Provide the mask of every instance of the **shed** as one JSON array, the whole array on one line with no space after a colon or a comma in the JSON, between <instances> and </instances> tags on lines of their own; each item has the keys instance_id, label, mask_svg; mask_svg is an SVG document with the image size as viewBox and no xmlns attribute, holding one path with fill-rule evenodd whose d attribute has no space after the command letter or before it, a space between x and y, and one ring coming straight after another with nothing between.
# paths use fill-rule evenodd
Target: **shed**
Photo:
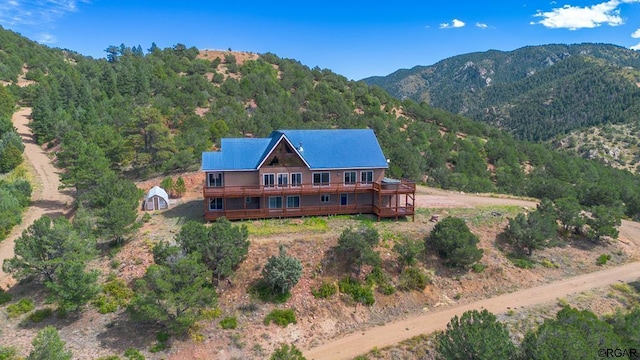
<instances>
[{"instance_id":1,"label":"shed","mask_svg":"<svg viewBox=\"0 0 640 360\"><path fill-rule=\"evenodd\" d=\"M169 202L169 198L167 192L163 189L158 186L154 186L154 187L150 189L145 198L143 206L144 210L159 210L168 208Z\"/></svg>"}]
</instances>

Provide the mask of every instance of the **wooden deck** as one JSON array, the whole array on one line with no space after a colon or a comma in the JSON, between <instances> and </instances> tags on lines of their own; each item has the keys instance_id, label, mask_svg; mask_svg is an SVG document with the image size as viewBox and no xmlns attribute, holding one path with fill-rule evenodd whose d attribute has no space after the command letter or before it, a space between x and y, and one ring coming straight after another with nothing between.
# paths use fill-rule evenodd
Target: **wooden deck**
<instances>
[{"instance_id":1,"label":"wooden deck","mask_svg":"<svg viewBox=\"0 0 640 360\"><path fill-rule=\"evenodd\" d=\"M205 219L210 221L223 216L230 220L294 217L339 215L344 214L373 214L379 218L396 218L414 216L415 183L404 179L397 183L387 184L378 182L372 183L358 183L351 185L346 185L341 183L324 186L319 186L311 184L302 184L298 186L243 186L203 187L203 198L232 198L255 197L265 198L271 196L303 195L351 193L371 193L378 199L377 204L381 204L381 199L385 196L396 196L396 203L389 206L377 206L373 204L332 205L306 206L298 208L288 208L268 209L270 208L227 210L208 210L205 203ZM404 202L398 203L401 197L404 197Z\"/></svg>"}]
</instances>

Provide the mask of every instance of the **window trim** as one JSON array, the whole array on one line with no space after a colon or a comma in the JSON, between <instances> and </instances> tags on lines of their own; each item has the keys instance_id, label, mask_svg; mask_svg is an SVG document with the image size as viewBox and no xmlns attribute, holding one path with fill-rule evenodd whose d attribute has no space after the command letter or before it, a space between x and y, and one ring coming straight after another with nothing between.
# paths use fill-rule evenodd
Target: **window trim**
<instances>
[{"instance_id":1,"label":"window trim","mask_svg":"<svg viewBox=\"0 0 640 360\"><path fill-rule=\"evenodd\" d=\"M330 184L330 179L331 177L330 172L313 172L312 175L312 184L317 187L320 186L329 186ZM326 174L327 174L327 181L326 183L322 181L323 179L323 175ZM316 183L315 178L317 174L320 178L319 177L320 182Z\"/></svg>"},{"instance_id":2,"label":"window trim","mask_svg":"<svg viewBox=\"0 0 640 360\"><path fill-rule=\"evenodd\" d=\"M276 185L275 173L263 173L262 180L263 186L266 188L274 188ZM266 180L267 178L267 177L270 177L272 181L268 185Z\"/></svg>"},{"instance_id":3,"label":"window trim","mask_svg":"<svg viewBox=\"0 0 640 360\"><path fill-rule=\"evenodd\" d=\"M290 186L294 187L298 187L302 186L302 172L296 172L290 174ZM294 177L298 177L300 182L294 183Z\"/></svg>"},{"instance_id":4,"label":"window trim","mask_svg":"<svg viewBox=\"0 0 640 360\"><path fill-rule=\"evenodd\" d=\"M211 211L224 211L224 202L223 198L219 197L220 198L208 198L208 210ZM212 202L213 204L215 200L215 202L216 208L212 208ZM218 209L218 205L217 201L220 200L219 207Z\"/></svg>"},{"instance_id":5,"label":"window trim","mask_svg":"<svg viewBox=\"0 0 640 360\"><path fill-rule=\"evenodd\" d=\"M298 195L291 195L286 197L286 208L289 209L299 209L300 207L300 196ZM290 202L289 204L290 199L297 199L297 206L290 206Z\"/></svg>"},{"instance_id":6,"label":"window trim","mask_svg":"<svg viewBox=\"0 0 640 360\"><path fill-rule=\"evenodd\" d=\"M344 171L343 176L344 185L355 185L357 182L357 171ZM348 183L347 179L347 175L349 175L350 180Z\"/></svg>"},{"instance_id":7,"label":"window trim","mask_svg":"<svg viewBox=\"0 0 640 360\"><path fill-rule=\"evenodd\" d=\"M373 184L374 174L373 170L362 170L360 173L360 182L363 184ZM370 176L371 180L365 179L363 182L363 176L368 174L372 175ZM368 176L367 177L368 179Z\"/></svg>"},{"instance_id":8,"label":"window trim","mask_svg":"<svg viewBox=\"0 0 640 360\"><path fill-rule=\"evenodd\" d=\"M329 194L321 194L320 197L320 203L322 204L326 204L330 203L331 199ZM325 199L326 196L326 201Z\"/></svg>"},{"instance_id":9,"label":"window trim","mask_svg":"<svg viewBox=\"0 0 640 360\"><path fill-rule=\"evenodd\" d=\"M224 173L222 172L209 172L207 176L207 186L210 187L224 187ZM219 179L220 182L219 185L216 185ZM213 179L215 181L212 181L212 176L216 176Z\"/></svg>"},{"instance_id":10,"label":"window trim","mask_svg":"<svg viewBox=\"0 0 640 360\"><path fill-rule=\"evenodd\" d=\"M270 196L268 199L268 208L269 210L273 210L282 209L283 208L282 197L283 196ZM278 205L278 198L279 200L279 206L273 207L272 206L272 200L276 200L276 204L274 205Z\"/></svg>"},{"instance_id":11,"label":"window trim","mask_svg":"<svg viewBox=\"0 0 640 360\"><path fill-rule=\"evenodd\" d=\"M289 186L289 174L287 173L277 173L276 178L276 186L281 188L285 188ZM280 181L283 180L285 181Z\"/></svg>"}]
</instances>

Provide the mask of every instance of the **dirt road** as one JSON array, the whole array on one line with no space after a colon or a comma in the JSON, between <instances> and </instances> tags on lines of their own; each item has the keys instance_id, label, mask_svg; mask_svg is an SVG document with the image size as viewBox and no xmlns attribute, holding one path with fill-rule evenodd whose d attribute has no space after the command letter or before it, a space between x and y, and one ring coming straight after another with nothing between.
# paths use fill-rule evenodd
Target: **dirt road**
<instances>
[{"instance_id":1,"label":"dirt road","mask_svg":"<svg viewBox=\"0 0 640 360\"><path fill-rule=\"evenodd\" d=\"M306 351L304 355L311 360L350 359L375 347L381 348L398 342L411 337L444 329L453 316L460 315L468 310L484 308L496 314L506 312L509 308L526 307L549 302L568 295L586 291L594 288L603 287L615 282L627 282L637 280L640 276L640 261L605 270L587 274L540 286L514 292L464 305L445 308L388 324L361 332L354 333L315 348Z\"/></svg>"},{"instance_id":2,"label":"dirt road","mask_svg":"<svg viewBox=\"0 0 640 360\"><path fill-rule=\"evenodd\" d=\"M46 153L35 143L31 130L28 125L31 108L22 108L13 115L12 120L25 145L24 157L26 162L31 168L35 182L31 205L27 210L21 224L13 228L8 238L0 242L0 265L4 259L13 257L14 241L21 235L22 231L43 215L56 216L67 215L70 210L73 199L67 191L62 191L58 189L61 184L59 178L59 170L55 168ZM14 279L2 271L0 266L0 286L5 288L14 284Z\"/></svg>"},{"instance_id":3,"label":"dirt road","mask_svg":"<svg viewBox=\"0 0 640 360\"><path fill-rule=\"evenodd\" d=\"M328 342L315 348L307 349L304 354L307 359L324 360L351 359L370 350L375 347L382 348L421 334L425 334L444 329L452 317L473 309L486 309L497 314L506 312L510 308L528 307L553 301L559 298L597 288L604 287L615 282L628 282L640 279L640 262L635 262L621 266L582 275L547 284L462 305L443 308L348 335ZM416 206L428 208L447 208L504 205L515 205L533 209L537 206L535 201L523 199L473 195L418 186L416 196ZM640 248L640 223L623 220L620 229L619 240L631 246L638 255Z\"/></svg>"}]
</instances>

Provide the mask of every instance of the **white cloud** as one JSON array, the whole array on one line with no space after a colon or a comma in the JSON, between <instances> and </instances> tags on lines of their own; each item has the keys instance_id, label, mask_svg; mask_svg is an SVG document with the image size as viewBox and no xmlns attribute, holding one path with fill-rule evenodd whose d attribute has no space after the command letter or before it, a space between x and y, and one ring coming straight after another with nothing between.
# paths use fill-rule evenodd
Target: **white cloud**
<instances>
[{"instance_id":1,"label":"white cloud","mask_svg":"<svg viewBox=\"0 0 640 360\"><path fill-rule=\"evenodd\" d=\"M630 48L631 50L635 50L640 51L640 43L636 44L638 45L632 46Z\"/></svg>"},{"instance_id":2,"label":"white cloud","mask_svg":"<svg viewBox=\"0 0 640 360\"><path fill-rule=\"evenodd\" d=\"M38 34L35 40L39 43L44 44L51 44L55 43L57 39L52 34L46 33L40 33L42 34Z\"/></svg>"},{"instance_id":3,"label":"white cloud","mask_svg":"<svg viewBox=\"0 0 640 360\"><path fill-rule=\"evenodd\" d=\"M598 27L604 24L611 26L618 26L624 24L624 20L620 14L620 5L627 3L638 3L640 0L610 0L605 2L585 7L566 5L560 8L556 8L546 12L540 10L533 16L542 18L542 20L535 22L531 24L540 24L548 28L564 28L574 30L585 28L593 28Z\"/></svg>"},{"instance_id":4,"label":"white cloud","mask_svg":"<svg viewBox=\"0 0 640 360\"><path fill-rule=\"evenodd\" d=\"M0 2L0 25L11 27L30 26L38 26L43 27L50 26L54 23L62 18L69 13L78 11L78 3L88 3L92 0L11 0Z\"/></svg>"},{"instance_id":5,"label":"white cloud","mask_svg":"<svg viewBox=\"0 0 640 360\"><path fill-rule=\"evenodd\" d=\"M454 28L460 28L465 26L466 24L462 21L457 19L453 19L451 23L444 23L440 24L439 28L441 29Z\"/></svg>"},{"instance_id":6,"label":"white cloud","mask_svg":"<svg viewBox=\"0 0 640 360\"><path fill-rule=\"evenodd\" d=\"M640 28L638 29L634 32L631 35L632 38L640 38Z\"/></svg>"},{"instance_id":7,"label":"white cloud","mask_svg":"<svg viewBox=\"0 0 640 360\"><path fill-rule=\"evenodd\" d=\"M478 23L480 22L476 23L476 27L483 29L489 28L488 27L488 25L484 23Z\"/></svg>"}]
</instances>

